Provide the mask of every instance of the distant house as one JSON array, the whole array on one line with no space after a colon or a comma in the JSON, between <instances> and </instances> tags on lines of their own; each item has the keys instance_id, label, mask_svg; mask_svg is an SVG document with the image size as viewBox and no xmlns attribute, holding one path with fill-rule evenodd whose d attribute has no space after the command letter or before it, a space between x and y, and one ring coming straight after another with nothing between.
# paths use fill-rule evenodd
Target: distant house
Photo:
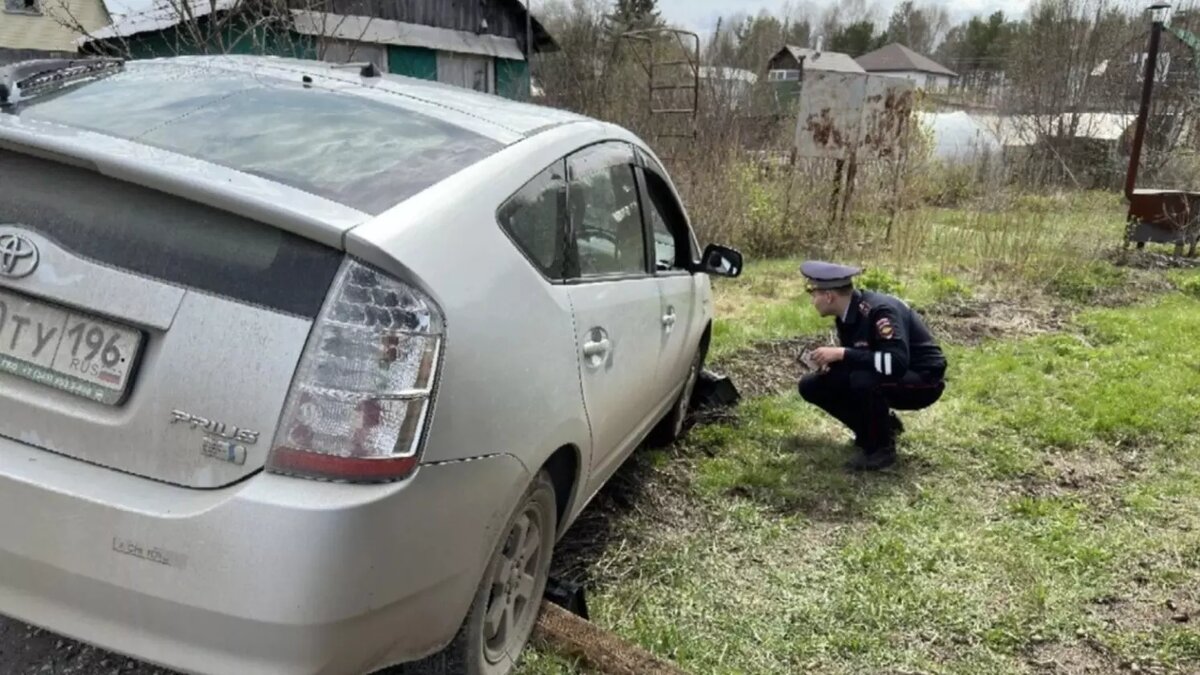
<instances>
[{"instance_id":1,"label":"distant house","mask_svg":"<svg viewBox=\"0 0 1200 675\"><path fill-rule=\"evenodd\" d=\"M767 78L769 82L801 81L801 70L818 71L864 73L864 69L851 57L844 53L824 51L792 46L786 46L768 61Z\"/></svg>"},{"instance_id":2,"label":"distant house","mask_svg":"<svg viewBox=\"0 0 1200 675\"><path fill-rule=\"evenodd\" d=\"M286 0L285 30L263 31L252 25L218 19L239 9L238 0L124 0L147 4L143 11L126 15L110 26L90 33L79 40L81 50L96 53L125 53L137 58L220 52L239 54L261 53L338 62L372 62L382 71L442 82L517 99L531 98L531 80L526 55L558 50L556 43L535 18L527 18L524 4L518 0L328 0L321 5L302 0ZM209 22L223 30L190 31L182 25L180 6L187 4L191 22ZM207 44L197 45L193 34L214 35ZM527 45L527 29L533 40Z\"/></svg>"},{"instance_id":3,"label":"distant house","mask_svg":"<svg viewBox=\"0 0 1200 675\"><path fill-rule=\"evenodd\" d=\"M89 30L98 29L109 23L109 15L103 0L0 0L3 4L0 14L0 64L36 58L68 57L75 53L74 39L79 36L68 25L77 22Z\"/></svg>"},{"instance_id":4,"label":"distant house","mask_svg":"<svg viewBox=\"0 0 1200 675\"><path fill-rule=\"evenodd\" d=\"M932 60L898 43L893 43L859 57L856 61L866 72L907 79L927 91L944 91L959 77L956 73Z\"/></svg>"},{"instance_id":5,"label":"distant house","mask_svg":"<svg viewBox=\"0 0 1200 675\"><path fill-rule=\"evenodd\" d=\"M865 74L864 70L848 54L798 47L789 45L780 50L769 60L767 68L767 80L774 88L776 102L785 107L792 105L798 100L803 82L808 74L825 73L845 73Z\"/></svg>"}]
</instances>

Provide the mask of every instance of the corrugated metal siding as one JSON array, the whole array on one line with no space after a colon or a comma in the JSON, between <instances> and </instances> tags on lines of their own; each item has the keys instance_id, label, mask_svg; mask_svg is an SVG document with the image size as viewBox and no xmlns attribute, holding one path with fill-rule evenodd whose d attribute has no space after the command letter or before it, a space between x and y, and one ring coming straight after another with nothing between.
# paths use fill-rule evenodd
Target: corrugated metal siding
<instances>
[{"instance_id":1,"label":"corrugated metal siding","mask_svg":"<svg viewBox=\"0 0 1200 675\"><path fill-rule=\"evenodd\" d=\"M0 48L53 51L76 51L74 41L80 35L61 24L77 22L89 31L96 30L109 24L108 17L101 0L42 0L43 14L39 16L13 14L0 11Z\"/></svg>"}]
</instances>

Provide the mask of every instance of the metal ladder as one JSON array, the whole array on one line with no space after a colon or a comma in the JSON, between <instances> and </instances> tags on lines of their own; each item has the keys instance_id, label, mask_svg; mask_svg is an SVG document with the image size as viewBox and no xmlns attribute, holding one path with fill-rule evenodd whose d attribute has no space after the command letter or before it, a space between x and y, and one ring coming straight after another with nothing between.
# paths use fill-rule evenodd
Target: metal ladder
<instances>
[{"instance_id":1,"label":"metal ladder","mask_svg":"<svg viewBox=\"0 0 1200 675\"><path fill-rule=\"evenodd\" d=\"M649 134L657 152L666 162L686 151L697 135L697 120L700 107L700 36L694 32L671 28L655 28L624 32L620 39L630 41L636 59L647 75L647 110L649 118Z\"/></svg>"}]
</instances>

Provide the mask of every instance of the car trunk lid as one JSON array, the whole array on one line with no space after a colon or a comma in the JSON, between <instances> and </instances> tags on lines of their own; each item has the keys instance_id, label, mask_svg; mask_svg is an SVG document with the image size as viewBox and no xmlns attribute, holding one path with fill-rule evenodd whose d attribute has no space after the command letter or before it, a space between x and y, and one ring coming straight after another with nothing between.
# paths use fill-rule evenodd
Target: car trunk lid
<instances>
[{"instance_id":1,"label":"car trunk lid","mask_svg":"<svg viewBox=\"0 0 1200 675\"><path fill-rule=\"evenodd\" d=\"M222 487L254 472L263 466L301 351L343 257L341 251L248 219L111 178L83 168L0 149L0 385L0 434L47 450L157 480L198 488Z\"/></svg>"}]
</instances>

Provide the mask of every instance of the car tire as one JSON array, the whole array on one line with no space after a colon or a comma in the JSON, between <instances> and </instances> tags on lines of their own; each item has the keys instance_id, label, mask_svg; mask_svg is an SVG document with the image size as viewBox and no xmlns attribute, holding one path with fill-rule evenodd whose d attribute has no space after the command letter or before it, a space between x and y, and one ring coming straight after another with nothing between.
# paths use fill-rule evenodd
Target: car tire
<instances>
[{"instance_id":1,"label":"car tire","mask_svg":"<svg viewBox=\"0 0 1200 675\"><path fill-rule=\"evenodd\" d=\"M535 478L505 526L504 533L491 555L467 616L451 643L442 651L421 661L401 665L385 671L393 675L509 675L514 670L535 626L548 578L558 519L554 484L544 469Z\"/></svg>"},{"instance_id":2,"label":"car tire","mask_svg":"<svg viewBox=\"0 0 1200 675\"><path fill-rule=\"evenodd\" d=\"M679 396L669 411L650 433L647 439L649 444L654 447L664 447L672 444L678 440L684 435L692 398L701 371L703 367L704 354L702 349L698 349L692 361L682 389Z\"/></svg>"}]
</instances>

